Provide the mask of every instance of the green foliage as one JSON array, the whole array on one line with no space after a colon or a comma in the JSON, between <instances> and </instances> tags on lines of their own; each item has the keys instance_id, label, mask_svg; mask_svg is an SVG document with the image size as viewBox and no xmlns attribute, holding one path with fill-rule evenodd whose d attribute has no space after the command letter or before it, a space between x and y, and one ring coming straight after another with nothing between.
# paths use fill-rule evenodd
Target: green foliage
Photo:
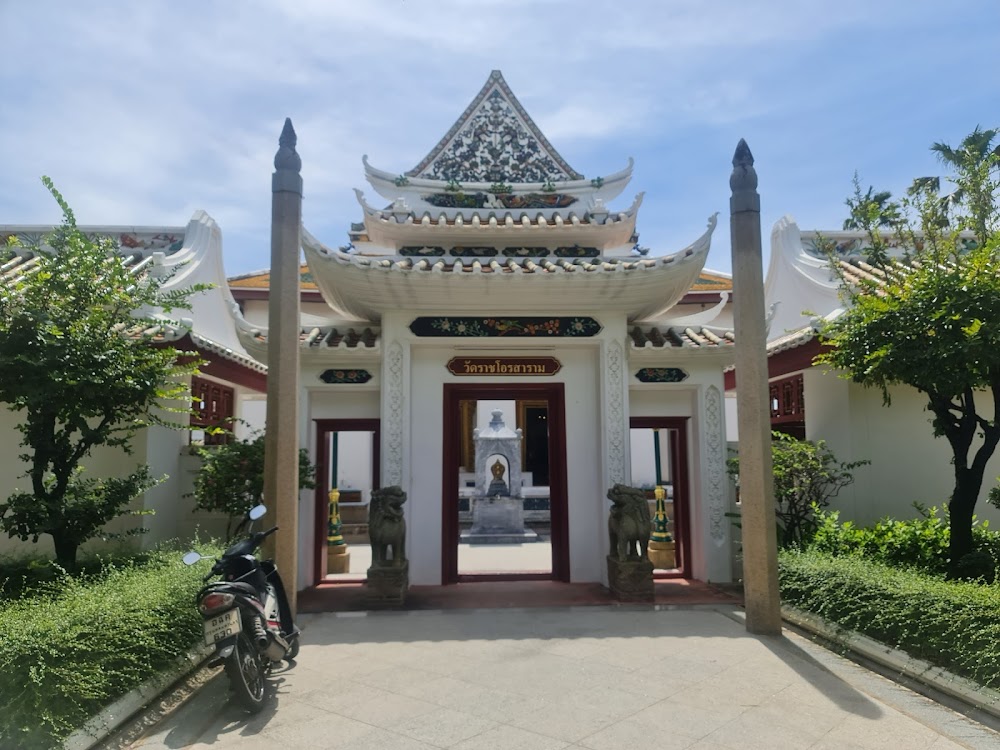
<instances>
[{"instance_id":1,"label":"green foliage","mask_svg":"<svg viewBox=\"0 0 1000 750\"><path fill-rule=\"evenodd\" d=\"M1000 283L1000 207L1000 149L992 145L1000 131L977 129L955 149L937 142L932 148L948 171L952 190L943 194L941 178L917 178L902 199L893 202L885 192L862 191L856 176L854 197L847 201L851 216L845 224L863 230L870 240L872 273L857 286L843 285L842 294L849 306L844 314L827 323L820 334L828 347L814 362L835 367L856 383L879 389L887 406L892 386L909 385L927 396L934 436L944 436L951 445L956 482L951 497L951 558L955 561L972 550L971 522L986 464L1000 441L1000 423L992 407L977 406L977 392L990 391L1000 401ZM900 264L888 256L892 244L907 248Z\"/></svg>"},{"instance_id":2,"label":"green foliage","mask_svg":"<svg viewBox=\"0 0 1000 750\"><path fill-rule=\"evenodd\" d=\"M138 489L146 480L140 471L117 484L80 479L76 468L99 445L128 451L135 432L158 419L156 412L185 411L190 402L184 376L194 371L199 361L189 352L181 360L174 348L153 346L156 325L163 322L152 315L189 307L189 297L205 287L165 290L166 277L156 271L135 275L120 259L117 242L111 237L89 237L76 226L74 214L47 177L42 180L62 209L64 222L46 239L52 250L34 248L33 271L0 281L0 401L19 414L29 491L17 493L0 511L0 529L12 536L52 535L58 560L68 568L74 564L78 544L122 509L129 499L126 488Z\"/></svg>"},{"instance_id":3,"label":"green foliage","mask_svg":"<svg viewBox=\"0 0 1000 750\"><path fill-rule=\"evenodd\" d=\"M859 527L849 521L839 524L839 514L835 512L821 512L817 518L817 528L810 547L818 551L835 555L855 555L884 564L900 568L913 568L932 575L944 576L949 572L950 564L949 552L951 532L946 511L936 507L926 508L915 502L918 517L911 519L883 518L871 527ZM990 529L988 521L973 524L973 536L976 552L981 553L991 560L1000 562L1000 534ZM975 561L960 566L951 573L960 578L975 578L984 573L976 572ZM982 571L986 568L981 565L978 570Z\"/></svg>"},{"instance_id":4,"label":"green foliage","mask_svg":"<svg viewBox=\"0 0 1000 750\"><path fill-rule=\"evenodd\" d=\"M1000 687L1000 586L942 580L911 570L901 570L861 557L835 557L818 552L789 550L779 553L779 576L783 603L818 615L831 622L865 634L881 642L994 689Z\"/></svg>"},{"instance_id":5,"label":"green foliage","mask_svg":"<svg viewBox=\"0 0 1000 750\"><path fill-rule=\"evenodd\" d=\"M41 591L4 605L0 612L0 747L51 748L104 706L166 668L200 639L203 619L194 605L194 596L201 585L202 568L183 566L179 550L164 549L151 554L144 562L106 566L98 578L64 576ZM205 553L218 554L221 550L214 548Z\"/></svg>"},{"instance_id":6,"label":"green foliage","mask_svg":"<svg viewBox=\"0 0 1000 750\"><path fill-rule=\"evenodd\" d=\"M194 496L197 509L226 513L229 517L228 537L234 521L263 500L265 437L262 432L256 432L244 440L232 439L229 443L199 449L202 465L195 478ZM299 489L315 489L315 468L309 460L307 450L299 451Z\"/></svg>"},{"instance_id":7,"label":"green foliage","mask_svg":"<svg viewBox=\"0 0 1000 750\"><path fill-rule=\"evenodd\" d=\"M810 541L817 528L817 511L825 509L842 488L853 482L853 470L870 462L866 461L840 462L827 447L825 441L812 442L799 440L780 432L772 432L772 458L779 547L802 546ZM727 471L738 480L739 460L738 455L727 460Z\"/></svg>"}]
</instances>

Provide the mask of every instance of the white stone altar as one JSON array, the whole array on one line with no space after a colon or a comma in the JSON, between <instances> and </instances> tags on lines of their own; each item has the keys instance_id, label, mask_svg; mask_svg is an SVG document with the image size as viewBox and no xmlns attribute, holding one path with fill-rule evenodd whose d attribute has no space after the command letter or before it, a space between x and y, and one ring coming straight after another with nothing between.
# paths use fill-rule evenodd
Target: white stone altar
<instances>
[{"instance_id":1,"label":"white stone altar","mask_svg":"<svg viewBox=\"0 0 1000 750\"><path fill-rule=\"evenodd\" d=\"M509 429L504 423L502 410L493 410L491 422L485 430L474 430L476 485L476 493L471 499L472 527L460 535L462 543L495 544L533 542L538 540L538 534L524 526L522 489L521 454L522 431Z\"/></svg>"}]
</instances>

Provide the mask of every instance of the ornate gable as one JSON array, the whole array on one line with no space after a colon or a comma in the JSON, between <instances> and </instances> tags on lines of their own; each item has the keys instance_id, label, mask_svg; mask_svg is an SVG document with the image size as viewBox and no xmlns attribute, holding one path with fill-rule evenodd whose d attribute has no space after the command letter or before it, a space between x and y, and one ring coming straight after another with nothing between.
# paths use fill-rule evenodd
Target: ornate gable
<instances>
[{"instance_id":1,"label":"ornate gable","mask_svg":"<svg viewBox=\"0 0 1000 750\"><path fill-rule=\"evenodd\" d=\"M511 91L499 70L494 70L481 91L440 142L414 169L407 172L407 176L463 182L529 183L584 179L582 175L573 170L549 143Z\"/></svg>"}]
</instances>

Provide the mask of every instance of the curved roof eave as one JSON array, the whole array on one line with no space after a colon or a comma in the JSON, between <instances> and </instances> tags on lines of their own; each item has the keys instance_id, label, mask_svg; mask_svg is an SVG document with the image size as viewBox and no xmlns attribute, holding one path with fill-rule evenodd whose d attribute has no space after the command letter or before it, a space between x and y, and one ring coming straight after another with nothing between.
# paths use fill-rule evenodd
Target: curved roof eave
<instances>
[{"instance_id":1,"label":"curved roof eave","mask_svg":"<svg viewBox=\"0 0 1000 750\"><path fill-rule=\"evenodd\" d=\"M447 299L449 309L467 311L482 310L496 300L496 309L546 309L555 312L578 310L587 305L625 312L631 320L657 319L675 305L697 279L707 258L711 237L717 222L717 215L711 216L705 233L687 248L667 256L624 261L600 259L579 261L521 258L454 259L451 263L442 258L383 258L353 254L325 246L303 228L303 248L317 284L331 307L352 320L379 321L383 312L391 309L442 310L442 299ZM525 279L516 288L509 285L516 276Z\"/></svg>"}]
</instances>

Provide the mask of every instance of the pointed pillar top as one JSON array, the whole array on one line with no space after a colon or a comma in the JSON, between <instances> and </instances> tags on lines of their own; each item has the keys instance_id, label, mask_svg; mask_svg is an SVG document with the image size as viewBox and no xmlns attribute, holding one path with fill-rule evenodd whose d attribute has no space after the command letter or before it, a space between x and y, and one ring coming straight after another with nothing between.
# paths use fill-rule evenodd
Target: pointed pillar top
<instances>
[{"instance_id":1,"label":"pointed pillar top","mask_svg":"<svg viewBox=\"0 0 1000 750\"><path fill-rule=\"evenodd\" d=\"M290 118L286 118L283 129L279 138L279 148L274 159L274 165L276 170L288 170L298 173L301 169L301 159L295 149L297 142L297 137Z\"/></svg>"},{"instance_id":2,"label":"pointed pillar top","mask_svg":"<svg viewBox=\"0 0 1000 750\"><path fill-rule=\"evenodd\" d=\"M755 191L758 183L757 176L754 166L754 158L745 140L741 139L737 146L732 160L733 170L730 180L731 190L735 193L741 191Z\"/></svg>"},{"instance_id":3,"label":"pointed pillar top","mask_svg":"<svg viewBox=\"0 0 1000 750\"><path fill-rule=\"evenodd\" d=\"M731 204L731 212L751 210L759 212L760 208L759 197L757 193L758 179L754 164L754 159L749 147L744 139L740 139L735 151L732 162L733 170L730 179L730 185L732 193Z\"/></svg>"},{"instance_id":4,"label":"pointed pillar top","mask_svg":"<svg viewBox=\"0 0 1000 750\"><path fill-rule=\"evenodd\" d=\"M272 176L272 192L292 192L302 196L302 180L300 174L302 164L301 159L295 148L298 140L290 118L286 118L279 140L279 147L274 158L275 172Z\"/></svg>"}]
</instances>

